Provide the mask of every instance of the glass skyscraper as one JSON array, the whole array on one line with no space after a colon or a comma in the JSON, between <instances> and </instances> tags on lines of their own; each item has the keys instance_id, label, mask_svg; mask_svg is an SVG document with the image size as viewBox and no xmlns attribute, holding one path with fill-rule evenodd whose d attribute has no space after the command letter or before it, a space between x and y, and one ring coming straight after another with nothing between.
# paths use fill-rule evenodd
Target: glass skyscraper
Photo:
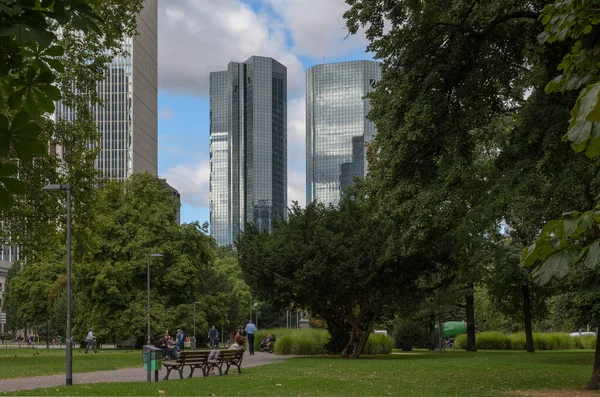
<instances>
[{"instance_id":1,"label":"glass skyscraper","mask_svg":"<svg viewBox=\"0 0 600 397\"><path fill-rule=\"evenodd\" d=\"M362 60L349 62L315 65L306 71L307 84L306 93L306 201L309 203L316 200L326 204L338 204L343 191L353 183L355 177L364 178L367 172L366 149L365 144L371 140L376 133L375 125L365 117L370 110L369 101L364 97L381 78L381 66L379 62Z\"/></svg>"},{"instance_id":2,"label":"glass skyscraper","mask_svg":"<svg viewBox=\"0 0 600 397\"><path fill-rule=\"evenodd\" d=\"M271 230L271 219L282 218L286 215L287 195L287 68L272 58L254 56L242 63L230 62L227 71L210 72L210 230L218 245L228 245L233 243L248 221L265 230Z\"/></svg>"},{"instance_id":3,"label":"glass skyscraper","mask_svg":"<svg viewBox=\"0 0 600 397\"><path fill-rule=\"evenodd\" d=\"M144 8L137 17L137 35L126 39L123 45L129 55L115 57L109 66L106 78L97 85L98 94L104 102L104 106L95 106L93 110L99 134L101 148L95 165L107 178L121 180L128 178L133 172L147 172L156 176L158 163L157 142L158 119L157 114L157 69L158 47L157 33L158 29L157 0L145 0ZM56 107L55 117L74 121L75 113L59 102Z\"/></svg>"}]
</instances>

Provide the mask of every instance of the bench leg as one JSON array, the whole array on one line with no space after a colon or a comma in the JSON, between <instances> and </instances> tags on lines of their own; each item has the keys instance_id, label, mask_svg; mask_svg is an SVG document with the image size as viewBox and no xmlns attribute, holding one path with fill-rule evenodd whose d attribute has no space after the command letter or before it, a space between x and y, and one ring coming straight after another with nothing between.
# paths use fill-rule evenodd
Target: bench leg
<instances>
[{"instance_id":1,"label":"bench leg","mask_svg":"<svg viewBox=\"0 0 600 397\"><path fill-rule=\"evenodd\" d=\"M185 378L183 376L183 368L185 367L181 366L178 370L180 376L180 380L181 379Z\"/></svg>"},{"instance_id":2,"label":"bench leg","mask_svg":"<svg viewBox=\"0 0 600 397\"><path fill-rule=\"evenodd\" d=\"M172 368L171 367L167 367L166 366L167 372L163 380L168 380L170 373Z\"/></svg>"},{"instance_id":3,"label":"bench leg","mask_svg":"<svg viewBox=\"0 0 600 397\"><path fill-rule=\"evenodd\" d=\"M195 368L198 368L195 366L191 366L190 376L189 374L188 378L192 378L192 376L194 372Z\"/></svg>"},{"instance_id":4,"label":"bench leg","mask_svg":"<svg viewBox=\"0 0 600 397\"><path fill-rule=\"evenodd\" d=\"M217 366L217 367L219 371L219 376L222 376L223 375L222 370L222 365L223 364Z\"/></svg>"}]
</instances>

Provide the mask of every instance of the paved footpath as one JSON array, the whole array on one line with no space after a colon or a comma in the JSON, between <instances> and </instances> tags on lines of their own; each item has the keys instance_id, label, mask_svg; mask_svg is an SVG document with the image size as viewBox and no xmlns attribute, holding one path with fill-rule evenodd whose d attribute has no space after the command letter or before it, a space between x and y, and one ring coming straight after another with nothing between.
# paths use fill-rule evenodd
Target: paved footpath
<instances>
[{"instance_id":1,"label":"paved footpath","mask_svg":"<svg viewBox=\"0 0 600 397\"><path fill-rule=\"evenodd\" d=\"M102 382L146 382L147 378L147 372L140 367L115 370L80 373L73 373L73 384L97 383ZM65 374L56 375L7 379L0 379L0 392L4 392L63 386L65 385ZM246 353L243 360L242 368L281 362L291 357L289 356L278 356L273 354L256 352L256 354L252 356ZM172 371L169 380L174 379L179 379L177 371ZM159 373L159 379L161 382L167 371L162 369ZM194 377L202 377L202 371L194 371ZM237 373L237 367L230 368L231 373ZM154 381L154 373L152 375Z\"/></svg>"}]
</instances>

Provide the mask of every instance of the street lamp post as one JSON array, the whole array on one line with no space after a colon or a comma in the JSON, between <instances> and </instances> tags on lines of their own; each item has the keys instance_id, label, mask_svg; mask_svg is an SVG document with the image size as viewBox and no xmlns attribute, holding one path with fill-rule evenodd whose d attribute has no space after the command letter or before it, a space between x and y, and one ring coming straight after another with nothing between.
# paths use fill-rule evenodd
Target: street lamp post
<instances>
[{"instance_id":1,"label":"street lamp post","mask_svg":"<svg viewBox=\"0 0 600 397\"><path fill-rule=\"evenodd\" d=\"M42 190L49 191L65 190L67 193L67 223L66 227L67 231L67 256L66 261L67 285L66 290L67 288L67 309L66 307L67 315L66 346L66 385L68 386L72 385L72 348L71 325L71 184L48 184L42 188Z\"/></svg>"},{"instance_id":2,"label":"street lamp post","mask_svg":"<svg viewBox=\"0 0 600 397\"><path fill-rule=\"evenodd\" d=\"M156 254L150 253L147 257L147 345L151 345L151 337L150 314L150 258L153 257L161 257L164 255L160 254Z\"/></svg>"},{"instance_id":3,"label":"street lamp post","mask_svg":"<svg viewBox=\"0 0 600 397\"><path fill-rule=\"evenodd\" d=\"M194 302L194 318L193 316L194 324L194 335L193 333L194 341L194 349L195 351L196 343L196 304L202 303L200 302Z\"/></svg>"},{"instance_id":4,"label":"street lamp post","mask_svg":"<svg viewBox=\"0 0 600 397\"><path fill-rule=\"evenodd\" d=\"M255 301L254 305L256 313L256 318L255 325L258 329L258 323L257 325L258 319L258 307L257 309L258 303L256 302Z\"/></svg>"}]
</instances>

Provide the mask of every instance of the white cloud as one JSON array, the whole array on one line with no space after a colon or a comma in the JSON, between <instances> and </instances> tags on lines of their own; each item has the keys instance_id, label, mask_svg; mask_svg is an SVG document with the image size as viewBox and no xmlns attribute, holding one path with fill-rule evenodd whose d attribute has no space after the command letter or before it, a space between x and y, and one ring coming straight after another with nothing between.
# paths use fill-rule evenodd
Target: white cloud
<instances>
[{"instance_id":1,"label":"white cloud","mask_svg":"<svg viewBox=\"0 0 600 397\"><path fill-rule=\"evenodd\" d=\"M202 96L208 96L209 72L226 70L229 62L234 61L242 62L253 55L270 56L288 67L288 91L292 94L301 91L304 84L304 69L298 57L287 48L285 32L281 23L274 20L264 13L257 13L249 6L236 0L168 0L159 3L159 86L161 90L180 91Z\"/></svg>"},{"instance_id":2,"label":"white cloud","mask_svg":"<svg viewBox=\"0 0 600 397\"><path fill-rule=\"evenodd\" d=\"M293 201L297 201L300 206L305 206L306 202L306 192L305 185L306 187L305 172L303 171L294 171L288 169L288 205L290 208Z\"/></svg>"},{"instance_id":3,"label":"white cloud","mask_svg":"<svg viewBox=\"0 0 600 397\"><path fill-rule=\"evenodd\" d=\"M293 51L299 54L311 56L318 59L327 58L334 58L345 55L350 51L358 49L365 49L368 43L363 33L349 36L343 15L349 8L344 0L267 0L276 13L280 16L291 33L294 43Z\"/></svg>"},{"instance_id":4,"label":"white cloud","mask_svg":"<svg viewBox=\"0 0 600 397\"><path fill-rule=\"evenodd\" d=\"M209 160L203 158L198 164L184 165L178 165L168 168L160 177L165 178L169 184L179 191L181 197L181 201L189 204L195 207L207 207L209 204L209 177L210 167Z\"/></svg>"},{"instance_id":5,"label":"white cloud","mask_svg":"<svg viewBox=\"0 0 600 397\"><path fill-rule=\"evenodd\" d=\"M304 163L306 158L305 150L306 140L306 103L305 96L301 96L288 101L287 116L288 120L287 125L288 153L288 162L299 162Z\"/></svg>"}]
</instances>

